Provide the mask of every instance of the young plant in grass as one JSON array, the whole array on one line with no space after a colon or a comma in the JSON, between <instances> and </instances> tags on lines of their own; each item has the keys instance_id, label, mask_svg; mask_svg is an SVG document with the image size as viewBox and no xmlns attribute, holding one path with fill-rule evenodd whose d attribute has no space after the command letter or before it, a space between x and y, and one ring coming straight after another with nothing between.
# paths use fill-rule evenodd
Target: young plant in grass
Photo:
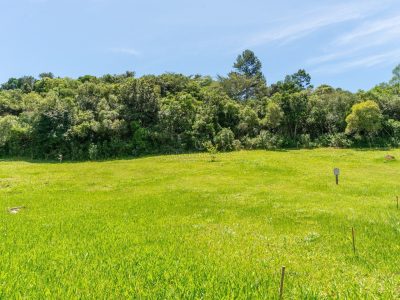
<instances>
[{"instance_id":1,"label":"young plant in grass","mask_svg":"<svg viewBox=\"0 0 400 300\"><path fill-rule=\"evenodd\" d=\"M210 156L210 161L215 163L218 152L217 146L215 146L212 142L208 141L203 144L203 145L206 150Z\"/></svg>"}]
</instances>

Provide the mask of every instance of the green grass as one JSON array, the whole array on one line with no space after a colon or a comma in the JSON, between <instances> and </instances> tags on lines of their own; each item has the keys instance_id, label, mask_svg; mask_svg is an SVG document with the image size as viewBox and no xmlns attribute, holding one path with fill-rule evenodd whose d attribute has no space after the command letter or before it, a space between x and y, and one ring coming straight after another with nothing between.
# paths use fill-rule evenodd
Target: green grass
<instances>
[{"instance_id":1,"label":"green grass","mask_svg":"<svg viewBox=\"0 0 400 300\"><path fill-rule=\"evenodd\" d=\"M216 162L212 163L206 154L151 157L131 160L77 163L37 163L0 161L0 299L84 298L101 299L142 298L231 299L235 298L270 299L278 298L281 265L287 268L284 295L288 299L398 299L400 295L400 210L396 209L395 195L400 194L400 161L384 162L384 156L389 153L400 158L400 151L366 151L322 149L281 152L254 151L219 154ZM351 227L356 231L357 254L352 254ZM340 185L335 186L333 167L341 168ZM27 206L16 215L8 214L7 207Z\"/></svg>"}]
</instances>

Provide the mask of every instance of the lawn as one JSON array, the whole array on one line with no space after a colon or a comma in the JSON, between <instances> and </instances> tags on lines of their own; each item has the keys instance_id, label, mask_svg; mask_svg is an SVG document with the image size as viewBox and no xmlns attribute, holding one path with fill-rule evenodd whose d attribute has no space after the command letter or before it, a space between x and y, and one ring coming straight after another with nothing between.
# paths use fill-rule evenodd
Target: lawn
<instances>
[{"instance_id":1,"label":"lawn","mask_svg":"<svg viewBox=\"0 0 400 300\"><path fill-rule=\"evenodd\" d=\"M384 155L391 154L400 159L400 151L370 151L319 149L269 152L257 151L218 154L216 162L211 162L206 154L173 155L101 162L67 163L41 163L5 160L0 163L0 299L24 298L29 299L55 298L60 299L78 298L93 299L148 298L155 299L178 298L192 299L278 298L282 265L286 267L284 299L400 299L400 211L396 207L396 195L400 194L400 161L385 162ZM333 167L341 168L340 184L336 187ZM8 207L25 206L16 214L9 214ZM356 253L352 252L352 226L355 231Z\"/></svg>"}]
</instances>

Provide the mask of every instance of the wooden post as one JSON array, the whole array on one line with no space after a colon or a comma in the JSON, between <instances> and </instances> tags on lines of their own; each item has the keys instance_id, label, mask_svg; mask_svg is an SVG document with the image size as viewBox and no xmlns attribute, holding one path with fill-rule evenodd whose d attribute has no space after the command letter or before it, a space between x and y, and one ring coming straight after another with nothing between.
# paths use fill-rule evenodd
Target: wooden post
<instances>
[{"instance_id":1,"label":"wooden post","mask_svg":"<svg viewBox=\"0 0 400 300\"><path fill-rule=\"evenodd\" d=\"M355 234L354 227L352 227L352 235L353 249L354 254L356 254L356 250L355 239Z\"/></svg>"},{"instance_id":2,"label":"wooden post","mask_svg":"<svg viewBox=\"0 0 400 300\"><path fill-rule=\"evenodd\" d=\"M340 184L339 183L339 177L340 176L336 175L336 185Z\"/></svg>"},{"instance_id":3,"label":"wooden post","mask_svg":"<svg viewBox=\"0 0 400 300\"><path fill-rule=\"evenodd\" d=\"M285 272L285 266L282 266L281 276L280 289L280 294L279 299L283 299L284 282Z\"/></svg>"}]
</instances>

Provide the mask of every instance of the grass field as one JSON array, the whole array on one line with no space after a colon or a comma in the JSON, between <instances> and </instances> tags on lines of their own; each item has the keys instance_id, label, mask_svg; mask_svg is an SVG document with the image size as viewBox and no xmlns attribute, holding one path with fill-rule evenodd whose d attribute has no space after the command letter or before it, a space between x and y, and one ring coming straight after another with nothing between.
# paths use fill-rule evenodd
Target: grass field
<instances>
[{"instance_id":1,"label":"grass field","mask_svg":"<svg viewBox=\"0 0 400 300\"><path fill-rule=\"evenodd\" d=\"M286 266L284 295L286 299L400 299L400 210L396 209L395 195L400 194L400 161L384 162L384 156L389 153L400 158L400 152L319 149L281 152L254 151L219 154L215 163L205 154L150 157L130 160L76 163L40 163L0 161L0 299L84 298L103 299L142 298L231 299L235 298L270 299L278 298L281 266ZM333 167L341 168L340 185L335 186ZM26 206L18 214L9 214L7 207ZM357 253L353 254L351 228L355 228Z\"/></svg>"}]
</instances>

